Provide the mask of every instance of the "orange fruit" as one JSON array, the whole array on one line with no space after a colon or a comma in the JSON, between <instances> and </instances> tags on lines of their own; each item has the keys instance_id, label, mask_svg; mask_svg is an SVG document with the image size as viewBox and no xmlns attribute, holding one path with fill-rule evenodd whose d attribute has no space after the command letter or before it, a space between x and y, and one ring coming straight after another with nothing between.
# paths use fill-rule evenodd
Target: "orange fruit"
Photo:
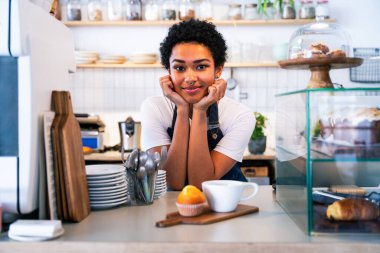
<instances>
[{"instance_id":1,"label":"orange fruit","mask_svg":"<svg viewBox=\"0 0 380 253\"><path fill-rule=\"evenodd\" d=\"M205 202L206 200L205 195L196 187L192 185L188 185L184 187L180 193L177 199L177 203L182 204L200 204Z\"/></svg>"}]
</instances>

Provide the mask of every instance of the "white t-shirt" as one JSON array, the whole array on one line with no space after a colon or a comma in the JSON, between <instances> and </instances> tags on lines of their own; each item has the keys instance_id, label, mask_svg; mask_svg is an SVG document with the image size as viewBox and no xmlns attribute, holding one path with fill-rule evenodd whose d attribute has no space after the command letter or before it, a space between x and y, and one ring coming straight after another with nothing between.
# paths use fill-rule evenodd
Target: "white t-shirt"
<instances>
[{"instance_id":1,"label":"white t-shirt","mask_svg":"<svg viewBox=\"0 0 380 253\"><path fill-rule=\"evenodd\" d=\"M231 158L236 161L241 162L243 158L243 153L246 148L255 125L255 118L252 111L247 107L227 97L223 97L219 102L218 107L220 128L224 136L217 145L214 150L215 150ZM163 96L154 96L146 99L143 103L141 109L142 137L142 147L144 151L154 147L165 145L170 145L171 141L170 137L167 132L167 129L172 126L172 121L175 105L168 99Z\"/></svg>"}]
</instances>

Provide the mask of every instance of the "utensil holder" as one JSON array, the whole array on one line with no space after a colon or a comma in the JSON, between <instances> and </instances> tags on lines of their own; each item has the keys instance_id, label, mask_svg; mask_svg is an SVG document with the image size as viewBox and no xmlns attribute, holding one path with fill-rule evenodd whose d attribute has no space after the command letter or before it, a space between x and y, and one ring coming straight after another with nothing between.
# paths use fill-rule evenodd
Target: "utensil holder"
<instances>
[{"instance_id":1,"label":"utensil holder","mask_svg":"<svg viewBox=\"0 0 380 253\"><path fill-rule=\"evenodd\" d=\"M137 176L137 172L132 169L127 169L127 174L128 190L129 196L130 194L131 205L147 205L152 204L154 199L155 185L157 175L157 171L155 170L151 172L146 174L145 176L141 178Z\"/></svg>"}]
</instances>

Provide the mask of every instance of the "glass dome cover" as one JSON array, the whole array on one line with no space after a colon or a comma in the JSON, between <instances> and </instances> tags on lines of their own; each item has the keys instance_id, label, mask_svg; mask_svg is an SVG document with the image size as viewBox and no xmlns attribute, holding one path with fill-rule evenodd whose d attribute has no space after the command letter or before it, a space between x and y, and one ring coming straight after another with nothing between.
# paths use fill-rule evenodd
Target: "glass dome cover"
<instances>
[{"instance_id":1,"label":"glass dome cover","mask_svg":"<svg viewBox=\"0 0 380 253\"><path fill-rule=\"evenodd\" d=\"M323 18L317 18L316 22L305 25L298 29L291 37L289 44L288 59L310 58L314 58L351 57L353 56L349 35L342 29L340 25L333 23L328 23L323 20Z\"/></svg>"}]
</instances>

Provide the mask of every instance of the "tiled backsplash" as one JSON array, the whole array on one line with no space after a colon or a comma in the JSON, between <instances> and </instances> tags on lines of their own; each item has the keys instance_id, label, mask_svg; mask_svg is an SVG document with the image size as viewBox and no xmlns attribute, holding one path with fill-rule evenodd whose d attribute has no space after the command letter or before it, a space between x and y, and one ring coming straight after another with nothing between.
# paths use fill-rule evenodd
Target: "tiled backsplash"
<instances>
[{"instance_id":1,"label":"tiled backsplash","mask_svg":"<svg viewBox=\"0 0 380 253\"><path fill-rule=\"evenodd\" d=\"M106 124L106 129L105 144L109 146L117 144L119 141L117 122L123 120L129 115L135 115L135 118L139 118L138 114L142 101L149 96L162 94L159 84L159 77L166 74L165 70L156 68L148 69L99 69L95 68L83 69L79 68L76 73L72 76L72 87L74 108L75 112L95 113L100 114ZM269 135L268 140L268 147L274 148L274 127L275 95L279 93L305 88L310 75L309 71L284 70L277 68L234 68L234 72L233 76L237 83L240 87L240 91L247 93L248 97L240 101L249 107L254 111L260 111L269 118L270 124L267 131ZM226 81L230 76L230 69L226 68L222 76Z\"/></svg>"},{"instance_id":2,"label":"tiled backsplash","mask_svg":"<svg viewBox=\"0 0 380 253\"><path fill-rule=\"evenodd\" d=\"M143 100L147 97L161 94L161 90L159 84L159 77L166 74L166 71L162 69L100 69L95 68L85 69L79 68L73 76L72 87L75 112L86 112L109 111L111 112L138 111ZM275 94L306 87L307 82L310 76L310 72L302 70L298 71L275 68L234 68L234 77L240 87L241 92L245 92L249 95L247 99L242 99L241 102L256 111L267 112L273 112L275 107ZM230 69L226 68L222 77L228 80L230 73Z\"/></svg>"}]
</instances>

